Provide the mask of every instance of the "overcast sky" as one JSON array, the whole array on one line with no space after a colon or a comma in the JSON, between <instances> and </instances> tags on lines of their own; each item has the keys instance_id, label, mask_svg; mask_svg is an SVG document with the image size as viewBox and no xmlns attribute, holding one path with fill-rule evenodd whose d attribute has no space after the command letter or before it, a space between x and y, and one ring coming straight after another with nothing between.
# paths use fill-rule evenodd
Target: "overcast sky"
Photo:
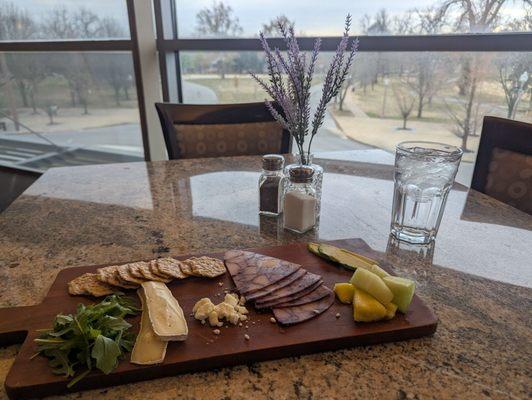
<instances>
[{"instance_id":1,"label":"overcast sky","mask_svg":"<svg viewBox=\"0 0 532 400\"><path fill-rule=\"evenodd\" d=\"M281 14L285 14L292 20L296 21L296 30L307 34L318 35L338 35L342 31L343 21L346 14L351 13L355 22L354 33L360 33L359 22L364 14L373 14L382 8L386 9L392 17L413 8L422 8L439 3L443 0L267 0L224 0L224 3L232 7L234 13L239 19L244 31L244 36L254 36L260 29L262 24ZM14 3L27 10L36 17L44 16L51 9L59 4L75 9L82 7L86 7L101 16L113 16L127 26L127 13L125 0L15 0ZM180 36L190 36L195 31L196 23L196 15L202 8L212 5L213 0L177 0L178 6L178 19ZM503 11L505 16L518 16L523 13L520 1L509 1Z\"/></svg>"}]
</instances>

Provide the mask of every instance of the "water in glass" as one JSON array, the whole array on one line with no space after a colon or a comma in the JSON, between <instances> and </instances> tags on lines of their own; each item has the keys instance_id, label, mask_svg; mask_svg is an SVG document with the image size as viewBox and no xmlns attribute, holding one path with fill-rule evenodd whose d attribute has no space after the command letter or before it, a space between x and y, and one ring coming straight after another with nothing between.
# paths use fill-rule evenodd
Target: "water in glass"
<instances>
[{"instance_id":1,"label":"water in glass","mask_svg":"<svg viewBox=\"0 0 532 400\"><path fill-rule=\"evenodd\" d=\"M429 142L403 142L396 147L395 172L394 179L395 179L391 229L391 233L398 239L413 243L429 243L435 239L442 217L447 197L454 180L462 154L462 150L454 146Z\"/></svg>"}]
</instances>

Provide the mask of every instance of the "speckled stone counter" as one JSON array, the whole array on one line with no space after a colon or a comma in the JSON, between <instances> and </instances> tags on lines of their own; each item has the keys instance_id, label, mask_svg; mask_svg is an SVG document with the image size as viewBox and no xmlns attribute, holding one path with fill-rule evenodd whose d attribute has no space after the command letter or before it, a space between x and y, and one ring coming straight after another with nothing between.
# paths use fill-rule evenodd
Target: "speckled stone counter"
<instances>
[{"instance_id":1,"label":"speckled stone counter","mask_svg":"<svg viewBox=\"0 0 532 400\"><path fill-rule=\"evenodd\" d=\"M409 246L388 238L393 183L390 166L364 162L320 159L316 161L325 168L321 221L317 229L300 237L283 231L277 221L257 216L257 184L260 157L240 157L223 159L121 164L53 169L46 173L0 216L0 306L39 304L59 270L66 267L129 261L157 256L222 251L228 249L282 244L296 241L325 240L360 237L392 263L397 273L417 280L419 295L441 319L435 336L410 341L356 348L179 376L75 394L65 397L88 399L301 399L340 399L530 398L532 388L532 217L459 185L451 192L438 238L434 246ZM19 347L0 348L0 375L3 381Z\"/></svg>"}]
</instances>

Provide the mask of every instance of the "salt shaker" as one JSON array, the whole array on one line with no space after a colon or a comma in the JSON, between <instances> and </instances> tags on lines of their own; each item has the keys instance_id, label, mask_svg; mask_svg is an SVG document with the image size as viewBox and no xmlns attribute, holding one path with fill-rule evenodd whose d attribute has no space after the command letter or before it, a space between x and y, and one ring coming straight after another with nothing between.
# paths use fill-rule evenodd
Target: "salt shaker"
<instances>
[{"instance_id":1,"label":"salt shaker","mask_svg":"<svg viewBox=\"0 0 532 400\"><path fill-rule=\"evenodd\" d=\"M269 154L262 157L262 173L259 179L259 214L267 216L276 216L280 214L282 210L280 201L281 193L281 188L284 175L283 173L284 159L282 155Z\"/></svg>"},{"instance_id":2,"label":"salt shaker","mask_svg":"<svg viewBox=\"0 0 532 400\"><path fill-rule=\"evenodd\" d=\"M283 228L299 233L304 233L315 227L317 216L317 196L312 184L314 171L311 167L301 166L289 170L289 180L284 189L282 201L283 207Z\"/></svg>"}]
</instances>

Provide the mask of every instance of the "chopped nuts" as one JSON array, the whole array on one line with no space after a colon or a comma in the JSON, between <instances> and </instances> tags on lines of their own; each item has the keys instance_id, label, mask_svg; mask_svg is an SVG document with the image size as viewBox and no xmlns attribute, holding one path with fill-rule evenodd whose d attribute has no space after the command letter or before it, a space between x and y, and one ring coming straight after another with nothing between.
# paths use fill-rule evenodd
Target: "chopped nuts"
<instances>
[{"instance_id":1,"label":"chopped nuts","mask_svg":"<svg viewBox=\"0 0 532 400\"><path fill-rule=\"evenodd\" d=\"M214 329L213 332L215 335L220 335L221 331L218 329Z\"/></svg>"},{"instance_id":2,"label":"chopped nuts","mask_svg":"<svg viewBox=\"0 0 532 400\"><path fill-rule=\"evenodd\" d=\"M270 320L270 322L275 324L277 322L275 318L273 317L271 317Z\"/></svg>"},{"instance_id":3,"label":"chopped nuts","mask_svg":"<svg viewBox=\"0 0 532 400\"><path fill-rule=\"evenodd\" d=\"M221 282L218 282L219 287L220 286L223 286L223 282L219 281Z\"/></svg>"},{"instance_id":4,"label":"chopped nuts","mask_svg":"<svg viewBox=\"0 0 532 400\"><path fill-rule=\"evenodd\" d=\"M239 327L242 327L243 325L240 321L238 324Z\"/></svg>"},{"instance_id":5,"label":"chopped nuts","mask_svg":"<svg viewBox=\"0 0 532 400\"><path fill-rule=\"evenodd\" d=\"M250 336L248 334L244 334L244 338L247 340L250 340Z\"/></svg>"},{"instance_id":6,"label":"chopped nuts","mask_svg":"<svg viewBox=\"0 0 532 400\"><path fill-rule=\"evenodd\" d=\"M340 318L340 313L336 313L335 317L338 318Z\"/></svg>"}]
</instances>

